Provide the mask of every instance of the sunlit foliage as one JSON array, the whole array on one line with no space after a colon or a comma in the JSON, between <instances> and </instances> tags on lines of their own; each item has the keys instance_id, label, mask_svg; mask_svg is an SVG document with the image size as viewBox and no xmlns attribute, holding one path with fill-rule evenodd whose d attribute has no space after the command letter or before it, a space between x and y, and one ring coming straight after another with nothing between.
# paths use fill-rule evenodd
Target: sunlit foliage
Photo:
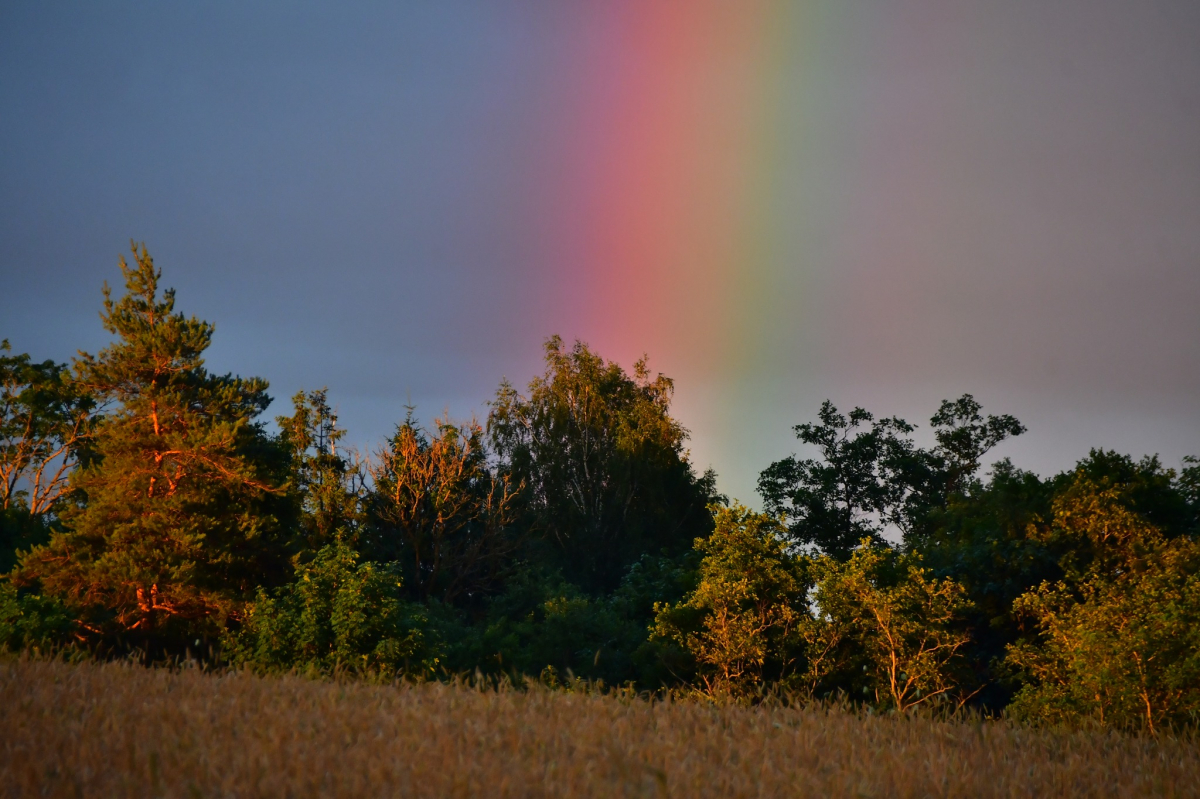
<instances>
[{"instance_id":1,"label":"sunlit foliage","mask_svg":"<svg viewBox=\"0 0 1200 799\"><path fill-rule=\"evenodd\" d=\"M1188 537L1169 539L1129 507L1128 489L1119 485L1098 486L1082 470L1072 485L1055 500L1052 534L1074 539L1085 558L1073 558L1064 579L1043 585L1017 599L1015 609L1035 623L1038 635L1010 646L1007 662L1029 680L1016 698L1011 709L1018 717L1054 723L1110 725L1156 732L1167 725L1195 724L1200 715L1200 543Z\"/></svg>"},{"instance_id":2,"label":"sunlit foliage","mask_svg":"<svg viewBox=\"0 0 1200 799\"><path fill-rule=\"evenodd\" d=\"M144 248L134 250L135 266L120 262L126 293L114 300L106 285L102 322L118 339L97 355L82 355L76 366L79 383L108 408L91 437L89 463L71 473L75 504L60 512L64 527L24 557L16 574L21 585L34 586L74 608L79 629L108 642L132 636L152 646L218 634L220 625L257 586L282 576L287 559L272 497L281 494L282 471L277 449L254 420L270 402L265 381L209 374L202 355L212 338L212 325L174 311L174 291L159 292L160 273Z\"/></svg>"},{"instance_id":3,"label":"sunlit foliage","mask_svg":"<svg viewBox=\"0 0 1200 799\"><path fill-rule=\"evenodd\" d=\"M370 470L374 485L368 497L372 552L400 564L411 596L419 600L435 599L449 603L476 600L495 589L519 540L514 526L516 494L509 474L496 475L487 458L481 426L474 422L458 425L439 419L432 437L422 430L410 415L380 451Z\"/></svg>"},{"instance_id":4,"label":"sunlit foliage","mask_svg":"<svg viewBox=\"0 0 1200 799\"><path fill-rule=\"evenodd\" d=\"M716 508L715 530L710 537L696 541L696 549L703 555L697 587L681 603L657 605L654 635L674 643L695 659L698 682L712 696L746 697L762 691L765 680L786 681L804 668L802 628L809 619L806 603L809 584L804 562L786 551L777 519L739 507Z\"/></svg>"},{"instance_id":5,"label":"sunlit foliage","mask_svg":"<svg viewBox=\"0 0 1200 799\"><path fill-rule=\"evenodd\" d=\"M818 559L813 568L816 585L812 597L815 620L805 626L808 661L805 679L818 694L840 689L851 699L867 699L877 706L890 707L902 712L926 703L962 705L976 690L961 653L970 640L963 621L972 606L962 586L951 580L934 578L915 555L903 555L865 540L846 563L827 557Z\"/></svg>"}]
</instances>

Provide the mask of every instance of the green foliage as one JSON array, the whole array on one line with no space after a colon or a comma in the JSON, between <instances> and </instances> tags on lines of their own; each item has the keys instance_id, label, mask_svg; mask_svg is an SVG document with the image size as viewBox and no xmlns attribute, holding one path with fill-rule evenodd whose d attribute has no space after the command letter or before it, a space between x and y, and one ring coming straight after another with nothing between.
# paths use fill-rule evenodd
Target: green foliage
<instances>
[{"instance_id":1,"label":"green foliage","mask_svg":"<svg viewBox=\"0 0 1200 799\"><path fill-rule=\"evenodd\" d=\"M1010 645L1007 664L1027 680L1010 708L1014 716L1028 720L1074 726L1092 723L1155 732L1165 725L1195 724L1200 717L1200 544L1188 537L1168 538L1136 510L1131 494L1138 485L1096 485L1086 469L1080 469L1071 485L1055 499L1051 536L1076 542L1067 561L1066 577L1054 583L1047 582L1016 600L1015 610L1034 622L1038 636Z\"/></svg>"},{"instance_id":2,"label":"green foliage","mask_svg":"<svg viewBox=\"0 0 1200 799\"><path fill-rule=\"evenodd\" d=\"M50 361L34 363L27 354L12 356L8 339L0 342L0 510L25 510L36 517L49 513L61 499L71 471L79 460L91 429L95 402L83 387L73 379L66 367Z\"/></svg>"},{"instance_id":3,"label":"green foliage","mask_svg":"<svg viewBox=\"0 0 1200 799\"><path fill-rule=\"evenodd\" d=\"M50 520L44 515L33 515L24 507L11 507L6 509L0 509L0 574L7 574L14 568L22 552L48 542L51 530Z\"/></svg>"},{"instance_id":4,"label":"green foliage","mask_svg":"<svg viewBox=\"0 0 1200 799\"><path fill-rule=\"evenodd\" d=\"M776 518L737 507L715 507L715 528L710 537L696 540L696 550L702 555L698 583L682 602L657 604L653 637L675 645L693 659L695 677L709 695L746 697L761 689L767 680L786 681L804 668L802 629L809 615L805 606L809 584L804 562L788 553L781 537L782 530Z\"/></svg>"},{"instance_id":5,"label":"green foliage","mask_svg":"<svg viewBox=\"0 0 1200 799\"><path fill-rule=\"evenodd\" d=\"M626 570L644 554L684 552L694 537L707 533L710 520L705 510L712 482L696 478L683 450L686 432L668 413L673 381L661 375L652 378L645 360L637 361L632 378L616 363L607 363L579 341L568 351L557 336L546 343L546 372L530 383L528 397L522 396L506 381L497 393L488 422L489 437L515 485L523 485L526 516L545 548L546 558L572 581L591 592L614 590Z\"/></svg>"},{"instance_id":6,"label":"green foliage","mask_svg":"<svg viewBox=\"0 0 1200 799\"><path fill-rule=\"evenodd\" d=\"M1053 484L1003 461L994 465L989 483L975 485L966 493L953 495L936 516L923 536L909 538L908 547L937 577L952 579L964 587L974 607L967 613L971 640L962 651L981 681L988 678L991 664L1005 655L1006 647L1021 635L1022 621L1013 614L1013 600L1046 580L1057 580L1064 574L1060 562L1070 547L1046 539L1038 531L1050 517ZM1007 682L991 679L976 698L979 703L990 708L1002 708L1012 697Z\"/></svg>"},{"instance_id":7,"label":"green foliage","mask_svg":"<svg viewBox=\"0 0 1200 799\"><path fill-rule=\"evenodd\" d=\"M329 404L326 388L315 391L297 393L293 398L294 413L289 417L279 416L276 420L280 430L280 442L290 455L290 488L300 509L298 544L302 558L310 557L316 551L334 540L337 530L356 540L362 517L363 472L359 464L350 460L351 453L338 451L339 443L347 432L337 427L337 416Z\"/></svg>"},{"instance_id":8,"label":"green foliage","mask_svg":"<svg viewBox=\"0 0 1200 799\"><path fill-rule=\"evenodd\" d=\"M509 579L505 591L489 601L483 621L474 626L460 625L446 636L450 642L447 660L451 672L479 669L488 674L529 675L547 674L602 681L611 686L636 679L636 665L631 655L645 638L645 627L623 614L624 608L609 599L593 597L563 579L559 573L535 568L520 569Z\"/></svg>"},{"instance_id":9,"label":"green foliage","mask_svg":"<svg viewBox=\"0 0 1200 799\"><path fill-rule=\"evenodd\" d=\"M76 625L68 611L62 604L54 599L27 592L21 592L8 581L0 581L0 651L18 652L24 650L39 651L61 651L72 646L75 642Z\"/></svg>"},{"instance_id":10,"label":"green foliage","mask_svg":"<svg viewBox=\"0 0 1200 799\"><path fill-rule=\"evenodd\" d=\"M59 513L64 526L23 558L16 575L21 585L35 586L74 609L82 628L108 643L132 642L149 647L179 647L194 637L215 635L226 618L261 585L278 581L287 574L287 551L276 513L282 510L283 462L277 449L254 420L269 404L265 381L213 375L205 370L202 355L212 339L212 325L174 312L174 292L158 293L160 274L144 248L134 251L136 267L120 263L127 294L115 302L106 284L102 322L118 339L96 356L83 354L75 366L80 384L110 409L102 418L91 439L92 460L71 474L75 504Z\"/></svg>"},{"instance_id":11,"label":"green foliage","mask_svg":"<svg viewBox=\"0 0 1200 799\"><path fill-rule=\"evenodd\" d=\"M888 707L904 712L918 705L951 701L960 706L977 689L961 655L970 639L963 620L973 607L962 586L954 581L934 578L917 556L873 545L867 539L846 563L824 556L814 563L816 587L812 597L815 612L811 622L802 628L806 639L808 663L805 679L817 695L840 690L854 699L870 699L875 706Z\"/></svg>"},{"instance_id":12,"label":"green foliage","mask_svg":"<svg viewBox=\"0 0 1200 799\"><path fill-rule=\"evenodd\" d=\"M428 677L439 664L437 646L429 634L425 610L402 599L402 581L395 567L361 560L357 552L341 541L322 547L311 562L299 568L294 582L271 592L262 589L248 608L241 629L231 638L231 657L235 663L269 671L295 669L320 673L353 671L387 677L401 675Z\"/></svg>"}]
</instances>

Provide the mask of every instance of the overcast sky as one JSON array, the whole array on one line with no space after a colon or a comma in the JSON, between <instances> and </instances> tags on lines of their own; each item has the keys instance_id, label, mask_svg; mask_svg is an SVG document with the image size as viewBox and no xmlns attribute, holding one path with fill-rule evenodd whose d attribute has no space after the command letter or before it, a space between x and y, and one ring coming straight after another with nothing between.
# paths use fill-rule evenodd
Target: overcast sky
<instances>
[{"instance_id":1,"label":"overcast sky","mask_svg":"<svg viewBox=\"0 0 1200 799\"><path fill-rule=\"evenodd\" d=\"M765 67L753 33L722 49L722 26L688 27L690 14L728 14L734 3L496 2L408 3L3 3L0 14L0 335L36 357L63 360L106 344L97 316L102 282L119 280L115 262L132 238L146 242L184 310L217 324L211 368L268 378L280 414L294 390L327 385L355 442L376 446L413 401L422 416L486 414L486 402L504 375L523 385L537 372L545 336L580 337L628 367L641 352L676 381L676 404L699 468L715 467L725 491L752 502L757 471L793 450L790 426L813 418L823 398L924 424L941 399L972 391L989 411L1014 413L1031 432L996 453L1043 474L1067 468L1094 446L1161 455L1169 466L1200 449L1200 5L1183 1L744 3L770 36L773 58ZM558 209L588 208L572 176L623 169L624 148L594 156L609 134L631 143L654 137L659 110L621 102L624 95L658 103L682 96L697 127L718 131L733 98L751 97L766 136L691 137L702 163L752 165L770 186L744 211L769 216L771 231L704 272L640 282L617 264L602 303L594 271ZM725 288L691 295L678 287L741 273L737 312L718 317ZM668 241L642 247L636 269L649 272L655 252L688 252ZM658 40L679 29L693 46L658 57ZM596 110L626 106L619 131ZM672 188L631 181L627 192L666 192ZM720 191L717 178L693 184Z\"/></svg>"}]
</instances>

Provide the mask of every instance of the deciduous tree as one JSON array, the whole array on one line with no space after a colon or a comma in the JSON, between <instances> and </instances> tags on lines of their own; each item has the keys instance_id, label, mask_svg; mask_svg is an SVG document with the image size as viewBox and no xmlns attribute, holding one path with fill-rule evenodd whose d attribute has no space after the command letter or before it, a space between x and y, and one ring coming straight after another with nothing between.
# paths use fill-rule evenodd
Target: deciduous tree
<instances>
[{"instance_id":1,"label":"deciduous tree","mask_svg":"<svg viewBox=\"0 0 1200 799\"><path fill-rule=\"evenodd\" d=\"M372 549L380 557L400 563L410 594L421 601L436 599L449 603L472 598L476 600L494 588L516 546L514 487L508 475L495 475L487 459L481 426L473 421L460 426L439 419L435 436L429 437L410 415L379 452L371 471L374 486L368 498Z\"/></svg>"},{"instance_id":2,"label":"deciduous tree","mask_svg":"<svg viewBox=\"0 0 1200 799\"><path fill-rule=\"evenodd\" d=\"M311 670L320 673L347 671L394 679L399 673L417 677L429 676L438 664L436 645L428 635L423 607L403 601L402 579L394 566L365 561L345 542L337 541L320 549L312 560L299 568L295 581L274 591L260 590L255 601L249 606L244 623L232 641L231 650L235 662L270 671Z\"/></svg>"},{"instance_id":3,"label":"deciduous tree","mask_svg":"<svg viewBox=\"0 0 1200 799\"><path fill-rule=\"evenodd\" d=\"M684 449L687 432L669 413L673 382L661 374L653 377L644 358L635 364L632 378L616 363L606 362L579 341L569 350L556 335L546 343L546 372L531 382L526 397L505 382L497 393L488 422L489 439L515 483L523 486L527 518L566 576L591 591L612 591L630 565L645 553L685 551L696 536L707 534L711 520L705 509L714 492L712 475L696 478Z\"/></svg>"},{"instance_id":4,"label":"deciduous tree","mask_svg":"<svg viewBox=\"0 0 1200 799\"><path fill-rule=\"evenodd\" d=\"M1077 725L1092 723L1156 732L1166 726L1193 723L1200 710L1200 545L1188 535L1169 539L1130 506L1126 485L1096 485L1082 469L1073 484L1054 501L1054 521L1049 534L1077 541L1080 555L1068 562L1065 579L1048 582L1018 598L1014 609L1034 623L1036 634L1009 647L1007 663L1027 680L1011 707L1016 716L1041 722Z\"/></svg>"},{"instance_id":5,"label":"deciduous tree","mask_svg":"<svg viewBox=\"0 0 1200 799\"><path fill-rule=\"evenodd\" d=\"M803 561L787 552L778 519L736 506L716 508L713 535L696 541L696 548L703 555L698 586L681 603L658 605L653 635L675 643L695 659L698 678L709 695L745 697L762 688L765 680L786 681L804 668L802 628L809 618L807 599L809 584Z\"/></svg>"},{"instance_id":6,"label":"deciduous tree","mask_svg":"<svg viewBox=\"0 0 1200 799\"><path fill-rule=\"evenodd\" d=\"M89 434L95 402L72 376L66 366L50 361L33 363L28 354L12 355L8 339L0 342L0 510L20 508L35 516L47 513L61 497Z\"/></svg>"},{"instance_id":7,"label":"deciduous tree","mask_svg":"<svg viewBox=\"0 0 1200 799\"><path fill-rule=\"evenodd\" d=\"M914 555L904 555L865 541L846 563L825 556L815 564L814 623L805 626L809 667L806 678L818 694L834 689L846 690L853 698L868 698L878 706L891 706L902 713L923 704L951 699L959 705L974 692L960 653L970 640L963 621L971 606L963 588L952 580L936 580Z\"/></svg>"},{"instance_id":8,"label":"deciduous tree","mask_svg":"<svg viewBox=\"0 0 1200 799\"><path fill-rule=\"evenodd\" d=\"M843 416L829 400L819 410L820 424L798 424L794 429L801 442L818 448L821 459L798 459L794 456L771 464L759 477L758 489L770 511L787 517L790 536L798 543L814 546L832 556L845 560L864 537L878 543L886 523L899 521L898 514L908 489L901 472L915 449L908 437L914 428L901 418L878 419L860 407Z\"/></svg>"}]
</instances>

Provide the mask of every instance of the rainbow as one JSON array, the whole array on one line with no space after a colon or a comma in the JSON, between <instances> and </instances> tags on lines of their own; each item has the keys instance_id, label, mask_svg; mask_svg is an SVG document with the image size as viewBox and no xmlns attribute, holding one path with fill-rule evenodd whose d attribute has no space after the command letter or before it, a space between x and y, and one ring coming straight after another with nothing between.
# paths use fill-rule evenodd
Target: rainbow
<instances>
[{"instance_id":1,"label":"rainbow","mask_svg":"<svg viewBox=\"0 0 1200 799\"><path fill-rule=\"evenodd\" d=\"M796 88L780 77L795 72L792 30L806 22L795 4L771 0L744 2L636 2L605 4L574 67L582 79L574 86L586 101L565 105L562 140L568 149L551 178L556 183L549 196L567 199L550 212L544 238L555 251L552 259L581 278L563 282L565 290L585 293L585 327L599 337L598 348L629 356L653 345L675 362L699 355L709 362L753 368L744 357L759 350L754 320L769 316L753 309L767 271L780 268L776 232L788 224L779 214L777 174L787 154L780 141L782 94Z\"/></svg>"},{"instance_id":2,"label":"rainbow","mask_svg":"<svg viewBox=\"0 0 1200 799\"><path fill-rule=\"evenodd\" d=\"M826 200L804 183L806 139L820 81L805 77L817 67L835 19L829 11L783 0L635 0L590 5L570 38L575 49L558 64L563 70L543 107L549 125L538 138L542 216L537 223L543 262L556 265L554 302L573 310L572 328L558 331L587 341L599 352L626 365L647 352L652 366L677 378L677 402L692 429L706 430L705 458L717 462L725 448L712 437L735 436L728 419L744 401L736 387L769 371L781 348L795 348L795 330L779 327L805 310L796 303L811 272L797 240L797 218Z\"/></svg>"}]
</instances>

